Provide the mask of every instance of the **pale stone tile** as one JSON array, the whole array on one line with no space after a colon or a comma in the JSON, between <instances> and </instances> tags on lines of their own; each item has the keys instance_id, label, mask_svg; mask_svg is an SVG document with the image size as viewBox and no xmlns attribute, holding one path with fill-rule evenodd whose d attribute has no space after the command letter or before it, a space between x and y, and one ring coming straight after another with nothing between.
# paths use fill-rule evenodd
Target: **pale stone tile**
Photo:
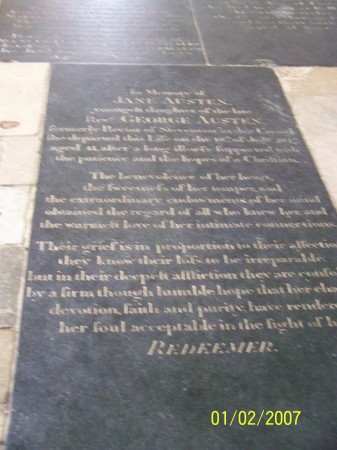
<instances>
[{"instance_id":1,"label":"pale stone tile","mask_svg":"<svg viewBox=\"0 0 337 450\"><path fill-rule=\"evenodd\" d=\"M40 131L44 116L49 80L49 64L41 63L0 63L0 136L36 135Z\"/></svg>"},{"instance_id":2,"label":"pale stone tile","mask_svg":"<svg viewBox=\"0 0 337 450\"><path fill-rule=\"evenodd\" d=\"M41 138L37 137L12 137L0 138L0 185L27 185L36 183L38 171L37 167L39 159L39 154L41 142Z\"/></svg>"},{"instance_id":3,"label":"pale stone tile","mask_svg":"<svg viewBox=\"0 0 337 450\"><path fill-rule=\"evenodd\" d=\"M28 248L30 244L30 238L31 234L32 222L34 211L35 206L36 188L37 187L33 186L30 192L29 200L26 212L25 226L24 241L23 240L24 246Z\"/></svg>"},{"instance_id":4,"label":"pale stone tile","mask_svg":"<svg viewBox=\"0 0 337 450\"><path fill-rule=\"evenodd\" d=\"M9 244L20 244L24 242L26 224L27 222L27 210L29 205L31 193L31 188L26 186L6 187L1 186L0 189L0 245Z\"/></svg>"},{"instance_id":5,"label":"pale stone tile","mask_svg":"<svg viewBox=\"0 0 337 450\"><path fill-rule=\"evenodd\" d=\"M324 183L332 201L337 211L337 130L333 132L319 133L318 134L304 133L304 137L311 153L318 171Z\"/></svg>"},{"instance_id":6,"label":"pale stone tile","mask_svg":"<svg viewBox=\"0 0 337 450\"><path fill-rule=\"evenodd\" d=\"M300 130L305 140L314 160L317 169L324 183L334 205L337 210L337 95L299 95L286 92L287 99L291 107Z\"/></svg>"},{"instance_id":7,"label":"pale stone tile","mask_svg":"<svg viewBox=\"0 0 337 450\"><path fill-rule=\"evenodd\" d=\"M17 308L18 297L20 290L22 276L25 260L26 252L22 246L2 246L0 249L0 328L11 327L15 325L15 315Z\"/></svg>"},{"instance_id":8,"label":"pale stone tile","mask_svg":"<svg viewBox=\"0 0 337 450\"><path fill-rule=\"evenodd\" d=\"M274 69L285 91L293 94L312 95L328 95L332 94L337 95L337 68L317 67L279 67Z\"/></svg>"},{"instance_id":9,"label":"pale stone tile","mask_svg":"<svg viewBox=\"0 0 337 450\"><path fill-rule=\"evenodd\" d=\"M298 122L301 129L312 135L321 134L337 130L337 95L307 96L287 93L287 97L296 119Z\"/></svg>"},{"instance_id":10,"label":"pale stone tile","mask_svg":"<svg viewBox=\"0 0 337 450\"><path fill-rule=\"evenodd\" d=\"M4 437L5 429L5 422L7 418L7 409L5 405L1 405L0 403L0 450L4 450L4 441L5 435Z\"/></svg>"},{"instance_id":11,"label":"pale stone tile","mask_svg":"<svg viewBox=\"0 0 337 450\"><path fill-rule=\"evenodd\" d=\"M13 361L15 345L15 340L16 336L14 331L9 329L0 329L0 359L1 363L0 378L0 404L8 403Z\"/></svg>"}]
</instances>

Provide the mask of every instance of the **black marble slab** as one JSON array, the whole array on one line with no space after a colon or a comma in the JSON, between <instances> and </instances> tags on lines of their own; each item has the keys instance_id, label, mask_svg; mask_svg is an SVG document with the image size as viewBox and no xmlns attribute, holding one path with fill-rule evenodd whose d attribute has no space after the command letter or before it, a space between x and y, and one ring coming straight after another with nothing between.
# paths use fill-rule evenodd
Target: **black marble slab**
<instances>
[{"instance_id":1,"label":"black marble slab","mask_svg":"<svg viewBox=\"0 0 337 450\"><path fill-rule=\"evenodd\" d=\"M101 0L97 1L85 0L79 2L75 0L64 1L60 0L3 0L0 9L0 61L55 62L124 63L182 63L187 64L204 63L201 48L188 0L129 0L121 1Z\"/></svg>"},{"instance_id":2,"label":"black marble slab","mask_svg":"<svg viewBox=\"0 0 337 450\"><path fill-rule=\"evenodd\" d=\"M227 1L219 0L211 0L206 2L202 0L192 0L209 59L211 64L276 65L307 66L337 66L337 5L335 0L311 0L293 1L287 0L280 2L276 0L231 0Z\"/></svg>"},{"instance_id":3,"label":"black marble slab","mask_svg":"<svg viewBox=\"0 0 337 450\"><path fill-rule=\"evenodd\" d=\"M25 290L19 353L7 450L186 449L309 449L335 449L337 442L337 371L336 336L337 318L336 215L272 70L265 68L242 68L56 65L53 70Z\"/></svg>"}]
</instances>

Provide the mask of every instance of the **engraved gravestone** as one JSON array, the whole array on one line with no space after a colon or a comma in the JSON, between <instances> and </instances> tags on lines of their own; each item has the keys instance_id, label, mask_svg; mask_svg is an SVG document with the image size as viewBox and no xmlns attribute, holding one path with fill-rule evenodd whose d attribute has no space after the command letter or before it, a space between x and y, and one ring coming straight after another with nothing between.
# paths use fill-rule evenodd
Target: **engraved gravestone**
<instances>
[{"instance_id":1,"label":"engraved gravestone","mask_svg":"<svg viewBox=\"0 0 337 450\"><path fill-rule=\"evenodd\" d=\"M272 71L264 68L131 67L58 65L53 70L26 285L8 449L228 449L333 449L336 442L336 335L337 319L336 216Z\"/></svg>"},{"instance_id":2,"label":"engraved gravestone","mask_svg":"<svg viewBox=\"0 0 337 450\"><path fill-rule=\"evenodd\" d=\"M205 1L201 0L193 0L196 13L208 56L211 64L250 64L254 65L337 66L337 5L335 0L311 0L291 1L287 0L280 2L276 0L232 0L228 1L216 0Z\"/></svg>"},{"instance_id":3,"label":"engraved gravestone","mask_svg":"<svg viewBox=\"0 0 337 450\"><path fill-rule=\"evenodd\" d=\"M66 2L59 0L4 0L0 7L0 60L69 62L144 63L203 63L204 60L189 5L188 0L163 0L159 2L151 0L144 1L134 0L114 1L104 0L96 1L86 0L79 2L72 0Z\"/></svg>"},{"instance_id":4,"label":"engraved gravestone","mask_svg":"<svg viewBox=\"0 0 337 450\"><path fill-rule=\"evenodd\" d=\"M122 3L102 0L98 3L87 0L79 4L73 1L65 3L59 0L49 1L34 0L27 3L22 0L4 0L0 7L0 60L71 62L144 63L202 64L206 62L213 64L286 65L313 65L334 66L337 62L336 40L337 36L337 7L334 0L308 0L280 3L275 0L252 1L240 0L223 1L179 0L155 2L147 0L146 4L137 0L129 0Z\"/></svg>"}]
</instances>

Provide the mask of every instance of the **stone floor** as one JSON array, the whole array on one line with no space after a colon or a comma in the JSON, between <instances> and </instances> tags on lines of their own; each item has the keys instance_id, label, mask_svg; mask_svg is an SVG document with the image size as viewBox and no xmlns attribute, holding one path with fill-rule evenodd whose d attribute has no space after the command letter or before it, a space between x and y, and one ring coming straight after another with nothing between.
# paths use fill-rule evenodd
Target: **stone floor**
<instances>
[{"instance_id":1,"label":"stone floor","mask_svg":"<svg viewBox=\"0 0 337 450\"><path fill-rule=\"evenodd\" d=\"M50 65L42 63L0 63L0 450L3 445L16 353L20 324L21 299L27 257L36 183L38 175L39 160L49 82ZM301 131L314 159L316 166L336 208L337 202L337 68L328 68L302 67L298 68L276 67L275 71L283 88Z\"/></svg>"}]
</instances>

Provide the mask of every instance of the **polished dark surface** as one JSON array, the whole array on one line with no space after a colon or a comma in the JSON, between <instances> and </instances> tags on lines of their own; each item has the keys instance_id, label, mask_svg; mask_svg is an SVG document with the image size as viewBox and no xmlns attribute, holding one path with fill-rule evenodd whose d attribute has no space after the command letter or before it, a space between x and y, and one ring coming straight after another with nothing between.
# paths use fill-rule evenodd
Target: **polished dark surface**
<instances>
[{"instance_id":1,"label":"polished dark surface","mask_svg":"<svg viewBox=\"0 0 337 450\"><path fill-rule=\"evenodd\" d=\"M145 0L112 1L106 0L77 2L73 0L66 2L59 0L3 0L0 9L0 60L5 61L20 61L110 63L156 63L179 64L254 65L335 66L337 62L337 7L334 0L304 0L300 2L285 1L281 4L275 0L233 0L229 1L213 0L206 2L202 0Z\"/></svg>"},{"instance_id":2,"label":"polished dark surface","mask_svg":"<svg viewBox=\"0 0 337 450\"><path fill-rule=\"evenodd\" d=\"M79 2L75 0L66 1L58 0L4 0L0 7L0 60L6 60L49 62L146 63L203 63L204 60L189 5L188 0L149 0L145 1L137 0L114 1L104 0L95 1L87 0Z\"/></svg>"},{"instance_id":3,"label":"polished dark surface","mask_svg":"<svg viewBox=\"0 0 337 450\"><path fill-rule=\"evenodd\" d=\"M185 449L332 449L336 441L336 377L335 330L325 319L326 315L336 322L334 284L336 277L336 216L272 70L259 68L125 67L56 65L53 70L29 261L21 330L21 337L8 450ZM233 412L237 409L257 411L302 411L297 425L290 426L213 426L209 418L213 410ZM205 275L204 279L176 277L183 270ZM191 324L195 320L199 330L176 330L177 323ZM278 324L279 330L266 327L268 317ZM219 343L225 344L226 351L209 351ZM236 329L221 329L223 323L236 324ZM295 305L317 305L307 310ZM253 308L269 305L268 312ZM237 326L246 318L250 325ZM153 341L162 342L159 347L153 348Z\"/></svg>"},{"instance_id":4,"label":"polished dark surface","mask_svg":"<svg viewBox=\"0 0 337 450\"><path fill-rule=\"evenodd\" d=\"M301 1L255 0L250 1L242 0L231 1L215 0L193 0L197 17L210 63L215 65L220 64L282 65L301 66L337 66L337 6L335 0L305 0Z\"/></svg>"}]
</instances>

